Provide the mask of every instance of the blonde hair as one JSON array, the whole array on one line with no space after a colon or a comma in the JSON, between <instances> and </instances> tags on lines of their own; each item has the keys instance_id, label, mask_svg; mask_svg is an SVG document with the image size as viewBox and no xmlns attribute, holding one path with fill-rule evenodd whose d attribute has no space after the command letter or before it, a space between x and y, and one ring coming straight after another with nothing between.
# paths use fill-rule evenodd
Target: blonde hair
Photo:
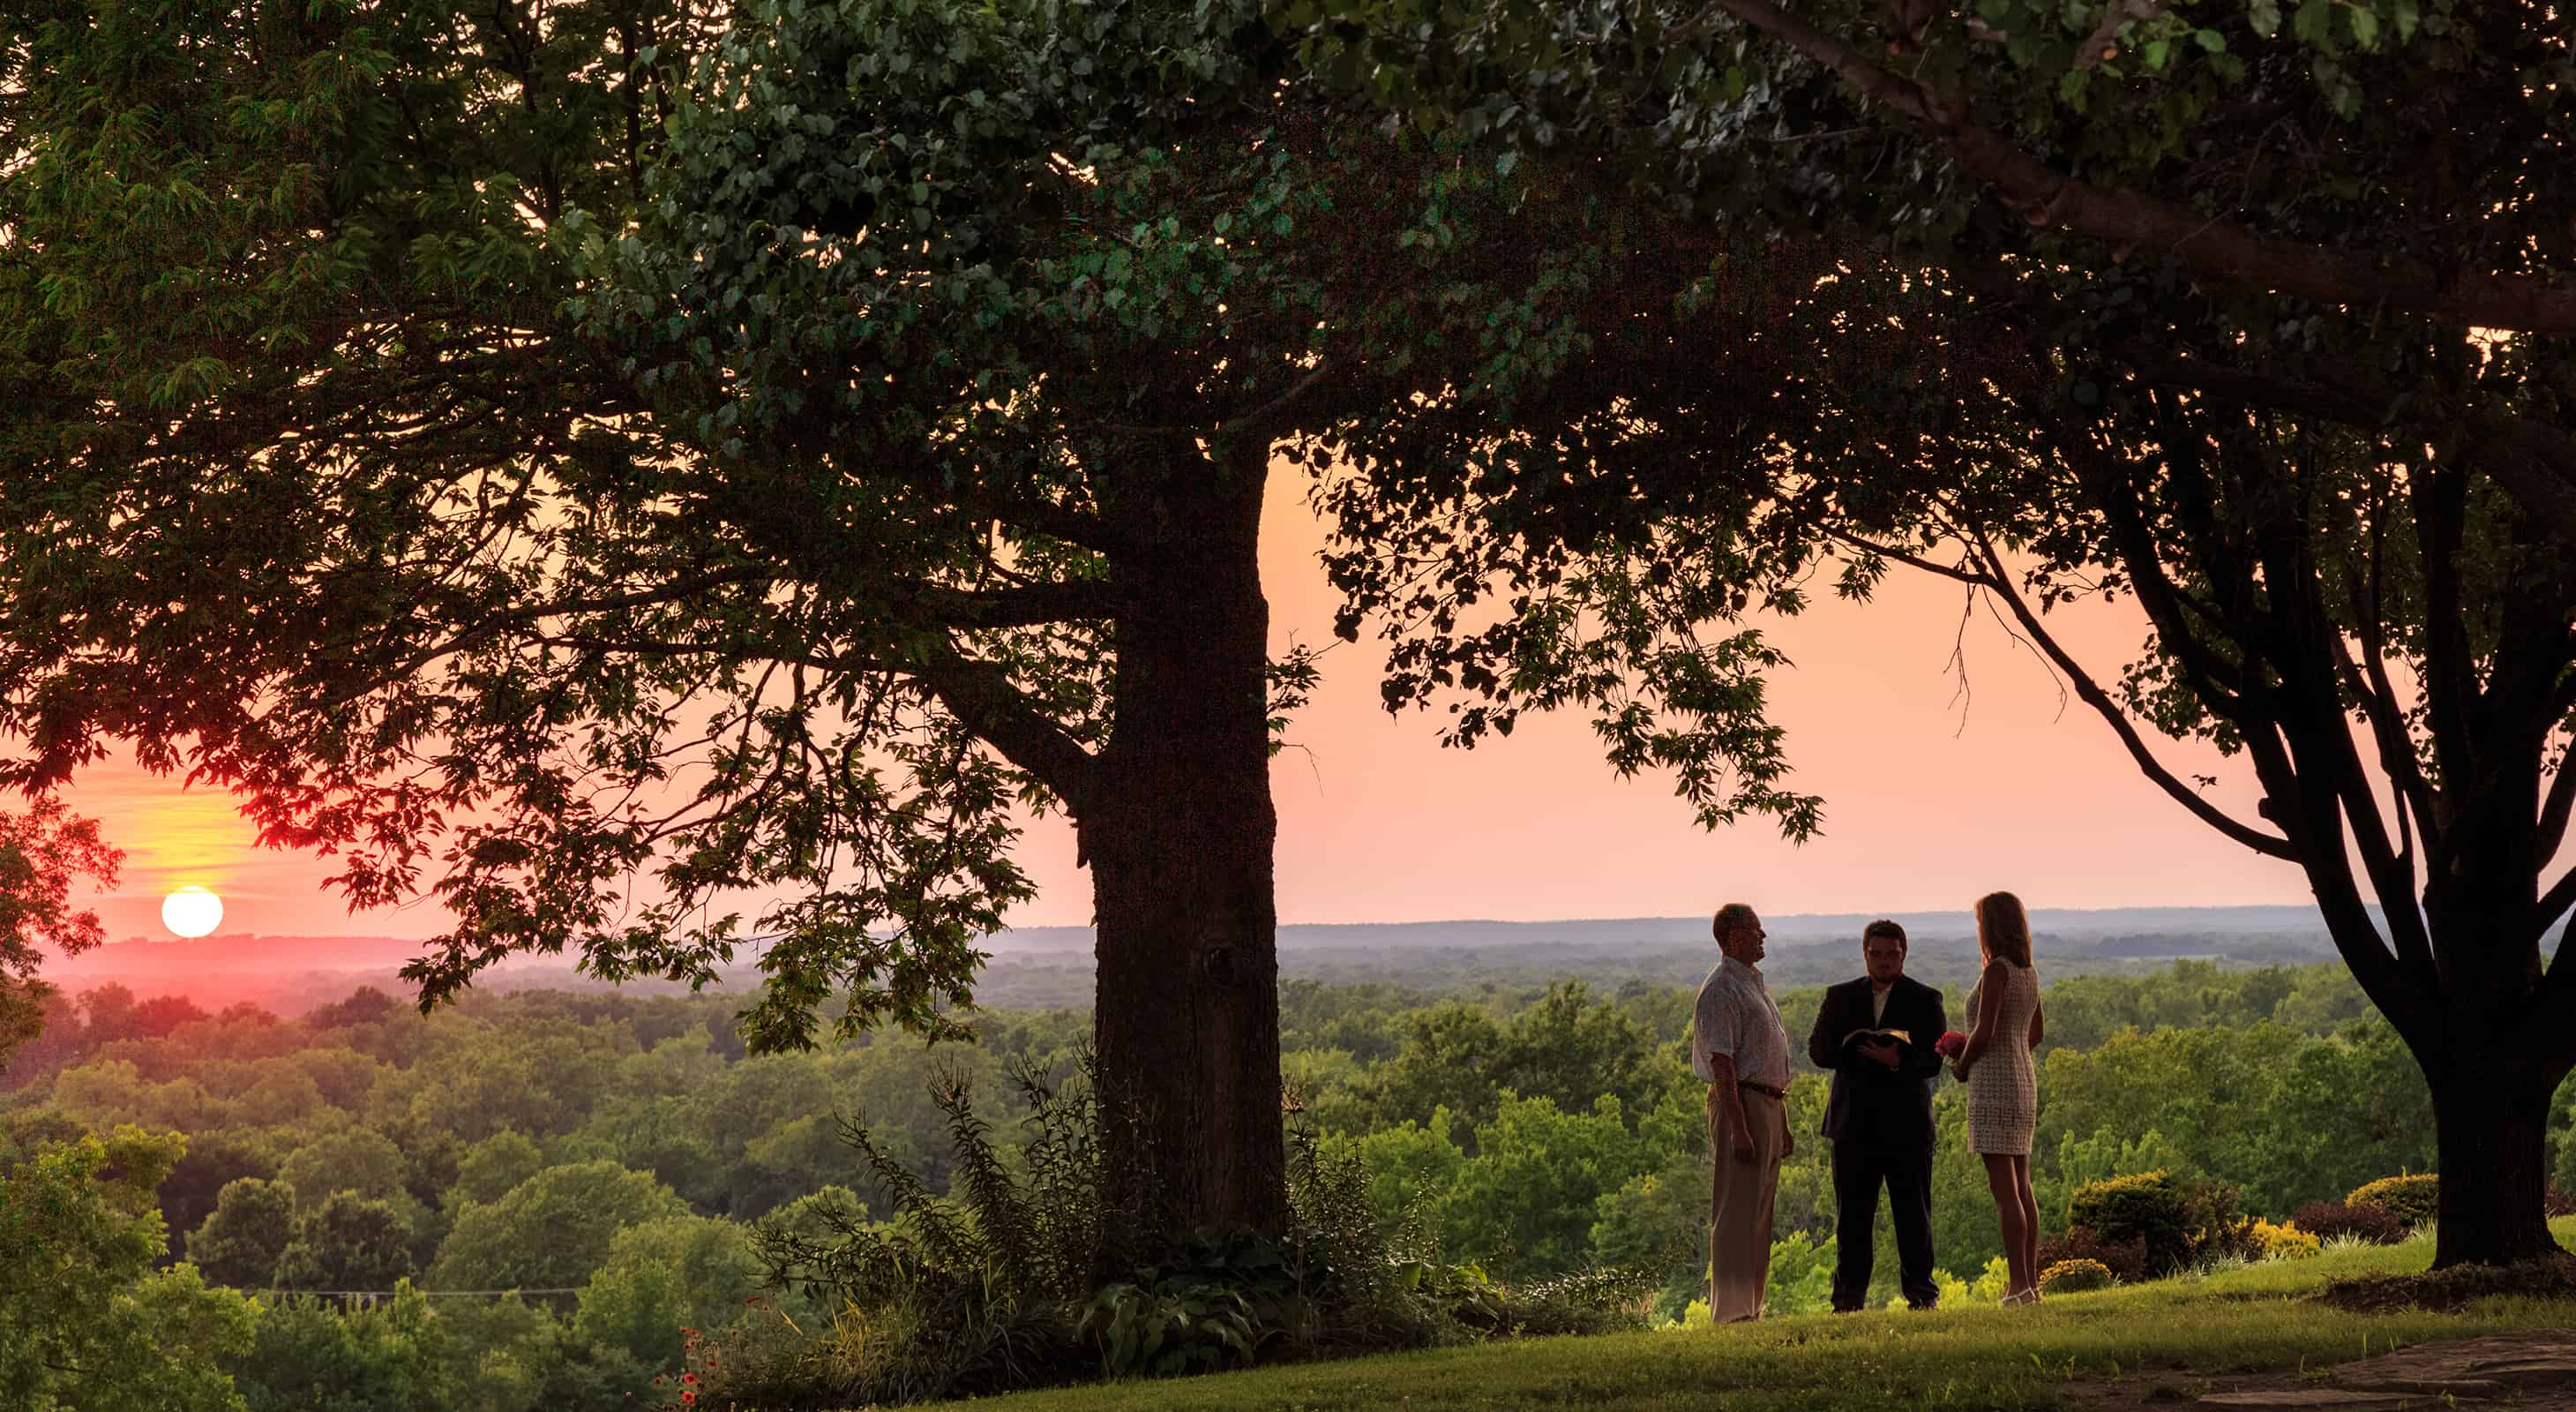
<instances>
[{"instance_id":1,"label":"blonde hair","mask_svg":"<svg viewBox=\"0 0 2576 1412\"><path fill-rule=\"evenodd\" d=\"M1996 891L1978 899L1974 906L1981 956L1988 961L1999 959L2025 969L2033 965L2032 938L2026 911L2020 899L2010 892Z\"/></svg>"}]
</instances>

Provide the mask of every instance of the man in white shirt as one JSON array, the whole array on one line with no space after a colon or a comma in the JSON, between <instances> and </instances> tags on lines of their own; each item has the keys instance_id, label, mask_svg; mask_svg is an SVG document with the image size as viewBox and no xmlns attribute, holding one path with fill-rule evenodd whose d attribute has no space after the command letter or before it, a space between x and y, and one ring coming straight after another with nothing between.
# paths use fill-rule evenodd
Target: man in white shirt
<instances>
[{"instance_id":1,"label":"man in white shirt","mask_svg":"<svg viewBox=\"0 0 2576 1412\"><path fill-rule=\"evenodd\" d=\"M1789 1039L1757 966L1764 954L1765 933L1757 915L1745 904L1731 902L1717 911L1711 928L1723 958L1701 987L1696 1004L1691 1049L1694 1071L1710 1086L1707 1103L1712 1161L1710 1308L1719 1323L1760 1318L1766 1288L1779 1166L1795 1149L1785 1115L1785 1096L1791 1077Z\"/></svg>"}]
</instances>

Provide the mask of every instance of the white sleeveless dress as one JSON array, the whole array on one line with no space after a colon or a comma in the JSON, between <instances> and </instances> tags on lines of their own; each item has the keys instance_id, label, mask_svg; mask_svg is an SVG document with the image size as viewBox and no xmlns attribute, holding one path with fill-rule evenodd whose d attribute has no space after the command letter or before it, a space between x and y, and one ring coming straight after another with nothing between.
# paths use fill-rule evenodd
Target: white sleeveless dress
<instances>
[{"instance_id":1,"label":"white sleeveless dress","mask_svg":"<svg viewBox=\"0 0 2576 1412\"><path fill-rule=\"evenodd\" d=\"M2030 1155L2035 1130L2037 1103L2035 1071L2028 1041L2032 1018L2040 1000L2035 970L2005 963L2005 988L1997 1027L1968 1076L1967 1128L1971 1150L1980 1154ZM1969 997L1971 1020L1982 1012L1982 980Z\"/></svg>"}]
</instances>

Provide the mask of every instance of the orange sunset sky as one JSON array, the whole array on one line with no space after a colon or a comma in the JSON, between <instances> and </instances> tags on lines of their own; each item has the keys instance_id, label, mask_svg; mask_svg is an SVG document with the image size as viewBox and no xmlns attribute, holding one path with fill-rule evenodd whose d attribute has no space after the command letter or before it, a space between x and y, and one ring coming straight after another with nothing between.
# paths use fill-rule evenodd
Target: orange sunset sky
<instances>
[{"instance_id":1,"label":"orange sunset sky","mask_svg":"<svg viewBox=\"0 0 2576 1412\"><path fill-rule=\"evenodd\" d=\"M1804 618L1764 623L1796 663L1772 682L1774 718L1787 727L1796 786L1826 797L1826 835L1799 848L1761 821L1703 834L1661 778L1617 779L1603 763L1584 717L1526 718L1513 737L1466 751L1440 749L1433 717L1390 718L1377 703L1377 650L1366 640L1327 653L1323 686L1274 764L1279 912L1283 922L1573 918L1694 914L1734 897L1773 913L1961 910L1979 892L2008 886L2039 908L2307 902L2298 870L2225 842L2145 782L2111 733L1980 609L1966 635L1970 698L1961 701L1948 665L1963 606L1956 586L1896 569L1877 603L1841 605L1826 590ZM353 917L321 885L329 860L259 850L221 792L189 791L119 762L86 772L67 793L128 855L119 889L98 903L110 937L165 937L157 906L167 891L195 883L224 896L224 933L434 935L444 926L434 902ZM1321 535L1296 478L1282 472L1270 495L1264 563L1276 642L1329 643L1333 598L1312 555ZM1023 925L1088 923L1089 877L1074 867L1070 829L1051 821L1032 829L1022 853L1043 894L1013 919ZM2065 641L2099 672L2112 671L2143 640L2143 619L2124 606L2060 610ZM2250 818L2247 772L2210 752L2166 746L2175 767L2222 777L2214 797Z\"/></svg>"}]
</instances>

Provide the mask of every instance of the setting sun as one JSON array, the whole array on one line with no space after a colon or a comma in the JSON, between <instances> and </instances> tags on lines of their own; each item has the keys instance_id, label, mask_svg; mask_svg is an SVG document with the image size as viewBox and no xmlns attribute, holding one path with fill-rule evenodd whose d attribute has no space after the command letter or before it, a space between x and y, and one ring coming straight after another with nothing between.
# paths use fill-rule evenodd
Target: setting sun
<instances>
[{"instance_id":1,"label":"setting sun","mask_svg":"<svg viewBox=\"0 0 2576 1412\"><path fill-rule=\"evenodd\" d=\"M224 910L221 898L204 887L191 885L173 892L164 899L161 912L164 925L177 936L192 938L208 935L221 923Z\"/></svg>"}]
</instances>

